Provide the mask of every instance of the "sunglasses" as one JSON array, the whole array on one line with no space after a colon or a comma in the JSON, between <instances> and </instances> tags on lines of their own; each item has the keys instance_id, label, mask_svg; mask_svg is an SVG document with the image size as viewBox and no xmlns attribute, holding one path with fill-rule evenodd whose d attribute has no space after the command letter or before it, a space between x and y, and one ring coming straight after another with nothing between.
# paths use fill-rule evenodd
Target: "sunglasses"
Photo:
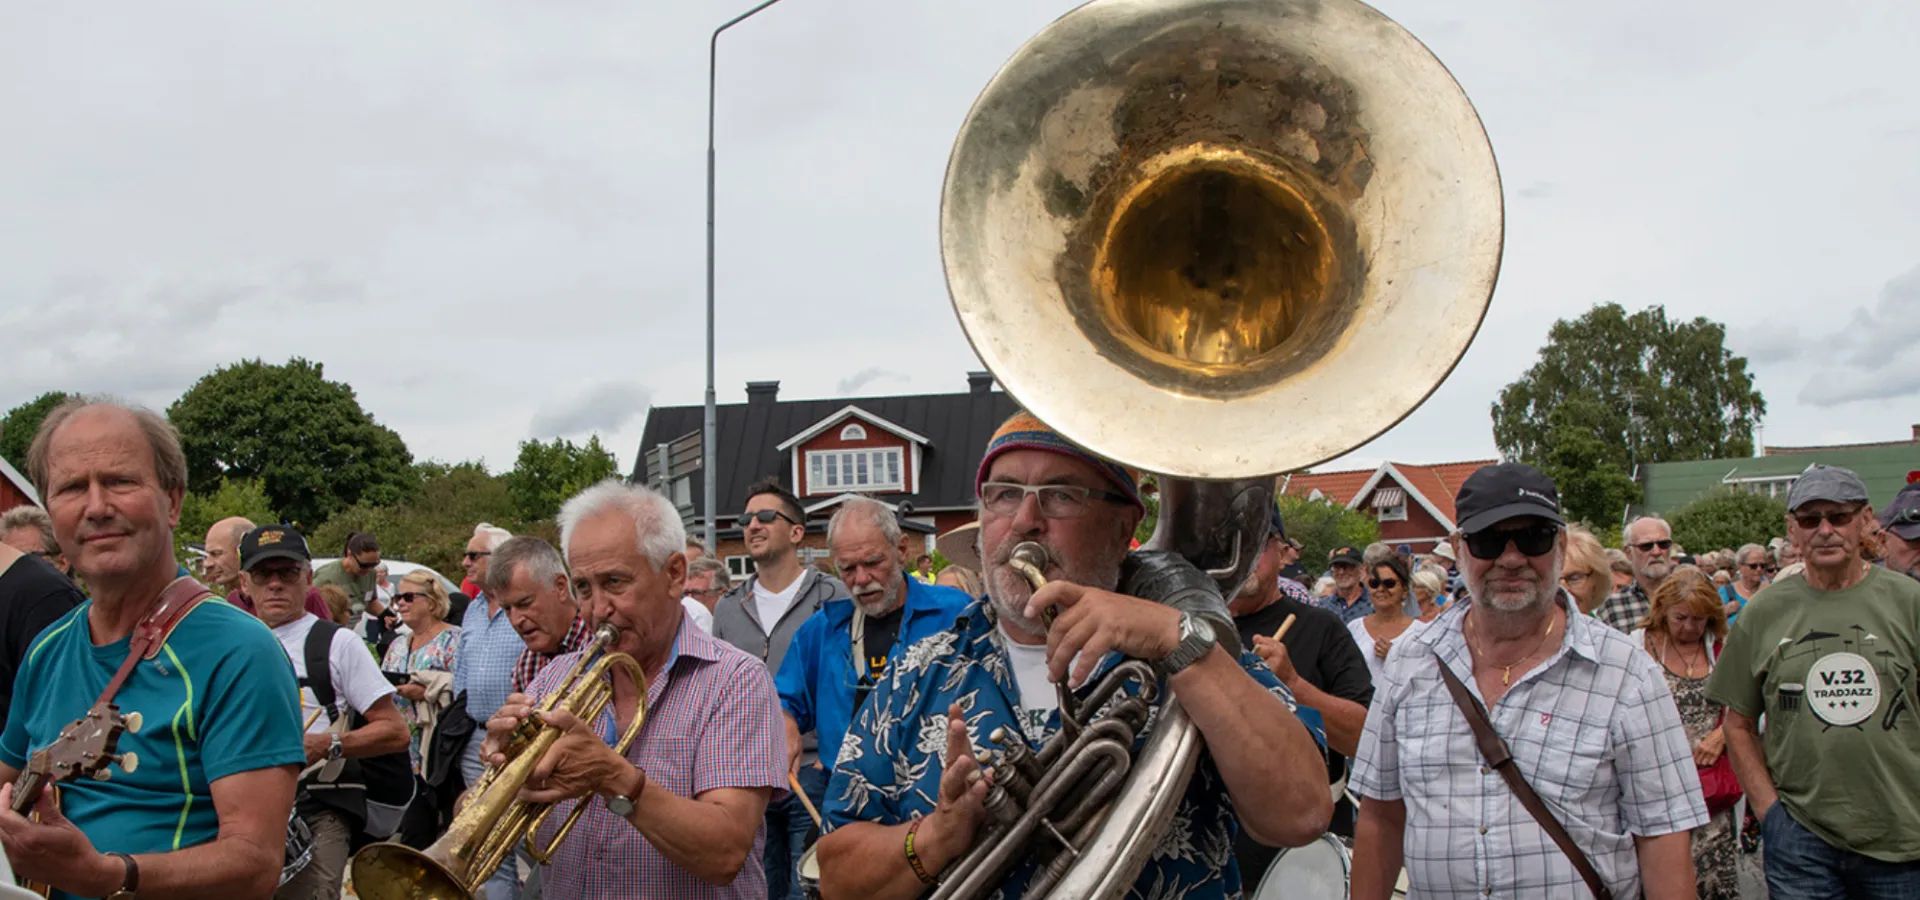
<instances>
[{"instance_id":1,"label":"sunglasses","mask_svg":"<svg viewBox=\"0 0 1920 900\"><path fill-rule=\"evenodd\" d=\"M1545 555L1554 547L1559 531L1555 526L1540 525L1516 530L1482 531L1465 536L1465 542L1471 555L1483 561L1499 559L1511 542L1524 556L1535 557Z\"/></svg>"},{"instance_id":2,"label":"sunglasses","mask_svg":"<svg viewBox=\"0 0 1920 900\"><path fill-rule=\"evenodd\" d=\"M1816 530L1820 527L1823 520L1830 523L1835 529L1847 527L1859 513L1859 509L1842 511L1822 513L1796 513L1791 516L1800 529L1811 531Z\"/></svg>"},{"instance_id":3,"label":"sunglasses","mask_svg":"<svg viewBox=\"0 0 1920 900\"><path fill-rule=\"evenodd\" d=\"M1370 589L1394 589L1399 587L1400 583L1397 579L1391 578L1382 579L1376 578L1368 580L1367 584Z\"/></svg>"},{"instance_id":4,"label":"sunglasses","mask_svg":"<svg viewBox=\"0 0 1920 900\"><path fill-rule=\"evenodd\" d=\"M1656 548L1663 550L1670 550L1674 542L1670 539L1662 539L1631 544L1630 546L1644 553L1649 552Z\"/></svg>"},{"instance_id":5,"label":"sunglasses","mask_svg":"<svg viewBox=\"0 0 1920 900\"><path fill-rule=\"evenodd\" d=\"M276 581L292 582L298 579L303 572L300 566L288 566L286 567L258 567L250 571L249 575L255 580L262 583L269 583Z\"/></svg>"},{"instance_id":6,"label":"sunglasses","mask_svg":"<svg viewBox=\"0 0 1920 900\"><path fill-rule=\"evenodd\" d=\"M1752 563L1744 563L1740 564L1742 568L1764 570L1768 568L1766 564L1757 562Z\"/></svg>"},{"instance_id":7,"label":"sunglasses","mask_svg":"<svg viewBox=\"0 0 1920 900\"><path fill-rule=\"evenodd\" d=\"M782 512L772 509L765 509L755 512L744 513L739 516L737 521L739 526L744 529L751 523L755 521L770 525L777 519L784 519L795 525L801 524Z\"/></svg>"},{"instance_id":8,"label":"sunglasses","mask_svg":"<svg viewBox=\"0 0 1920 900\"><path fill-rule=\"evenodd\" d=\"M394 595L392 599L396 603L409 603L417 601L425 601L429 599L429 595L421 592L402 592Z\"/></svg>"},{"instance_id":9,"label":"sunglasses","mask_svg":"<svg viewBox=\"0 0 1920 900\"><path fill-rule=\"evenodd\" d=\"M490 552L468 551L463 554L463 559L469 562L476 561L482 558L488 557L492 554Z\"/></svg>"}]
</instances>

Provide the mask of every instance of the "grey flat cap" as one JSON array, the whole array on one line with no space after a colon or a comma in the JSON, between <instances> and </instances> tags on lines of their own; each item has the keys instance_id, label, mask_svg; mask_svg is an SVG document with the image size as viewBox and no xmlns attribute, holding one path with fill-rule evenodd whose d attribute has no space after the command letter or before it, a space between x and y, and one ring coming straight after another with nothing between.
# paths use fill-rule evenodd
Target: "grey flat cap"
<instances>
[{"instance_id":1,"label":"grey flat cap","mask_svg":"<svg viewBox=\"0 0 1920 900\"><path fill-rule=\"evenodd\" d=\"M1865 485L1856 473L1846 468L1821 465L1811 467L1796 480L1790 492L1787 502L1790 513L1808 502L1825 501L1840 503L1867 502L1869 498Z\"/></svg>"}]
</instances>

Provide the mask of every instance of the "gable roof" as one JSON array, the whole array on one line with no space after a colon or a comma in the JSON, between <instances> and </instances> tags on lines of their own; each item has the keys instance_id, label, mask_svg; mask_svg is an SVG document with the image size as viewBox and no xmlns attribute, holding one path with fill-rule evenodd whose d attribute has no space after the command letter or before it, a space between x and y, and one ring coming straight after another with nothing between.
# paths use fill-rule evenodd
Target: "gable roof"
<instances>
[{"instance_id":1,"label":"gable roof","mask_svg":"<svg viewBox=\"0 0 1920 900\"><path fill-rule=\"evenodd\" d=\"M1920 468L1920 443L1902 442L1818 448L1757 457L1640 464L1635 476L1642 486L1642 496L1633 511L1637 514L1669 514L1717 487L1740 482L1792 478L1815 464L1838 466L1855 471L1867 486L1870 500L1876 509L1883 507L1906 483L1907 472Z\"/></svg>"},{"instance_id":2,"label":"gable roof","mask_svg":"<svg viewBox=\"0 0 1920 900\"><path fill-rule=\"evenodd\" d=\"M1307 497L1317 490L1328 499L1351 508L1358 508L1361 502L1389 480L1408 491L1410 498L1450 529L1454 526L1456 511L1454 503L1460 484L1475 471L1498 460L1478 460L1428 465L1386 462L1373 469L1345 470L1321 473L1301 473L1283 477L1281 495Z\"/></svg>"},{"instance_id":3,"label":"gable roof","mask_svg":"<svg viewBox=\"0 0 1920 900\"><path fill-rule=\"evenodd\" d=\"M852 407L925 440L916 495L887 494L879 497L892 503L908 498L918 510L968 507L974 502L974 471L995 429L1020 407L1009 394L987 388L984 382L972 391L950 394L784 400L754 395L746 402L716 406L717 505L722 516L738 513L745 507L747 486L762 478L775 475L791 490L790 450L780 450L780 443ZM648 413L631 480L646 481L645 455L659 445L702 429L703 406L652 407ZM696 469L692 476L692 499L696 517L703 517L704 472Z\"/></svg>"},{"instance_id":4,"label":"gable roof","mask_svg":"<svg viewBox=\"0 0 1920 900\"><path fill-rule=\"evenodd\" d=\"M36 506L45 506L30 481L3 458L0 458L0 476L5 478Z\"/></svg>"},{"instance_id":5,"label":"gable roof","mask_svg":"<svg viewBox=\"0 0 1920 900\"><path fill-rule=\"evenodd\" d=\"M778 444L776 449L784 452L819 435L833 425L850 416L863 420L909 441L925 445L931 443L927 438L864 410L855 404L850 404L822 419L810 427Z\"/></svg>"}]
</instances>

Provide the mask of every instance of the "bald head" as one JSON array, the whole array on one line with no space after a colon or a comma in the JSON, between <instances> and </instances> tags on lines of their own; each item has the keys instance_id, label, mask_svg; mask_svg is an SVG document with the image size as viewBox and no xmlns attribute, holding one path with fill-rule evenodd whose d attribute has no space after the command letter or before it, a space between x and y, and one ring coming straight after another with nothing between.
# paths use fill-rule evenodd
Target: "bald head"
<instances>
[{"instance_id":1,"label":"bald head","mask_svg":"<svg viewBox=\"0 0 1920 900\"><path fill-rule=\"evenodd\" d=\"M238 544L241 538L255 527L255 523L243 517L230 517L216 522L209 530L205 538L206 557L203 564L208 583L230 590L240 585L241 566L238 554Z\"/></svg>"}]
</instances>

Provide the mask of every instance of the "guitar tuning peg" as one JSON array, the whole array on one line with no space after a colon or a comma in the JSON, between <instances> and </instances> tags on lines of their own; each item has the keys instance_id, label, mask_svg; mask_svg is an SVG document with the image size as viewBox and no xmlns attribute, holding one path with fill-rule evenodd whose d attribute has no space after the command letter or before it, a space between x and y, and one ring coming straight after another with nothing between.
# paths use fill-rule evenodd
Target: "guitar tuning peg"
<instances>
[{"instance_id":1,"label":"guitar tuning peg","mask_svg":"<svg viewBox=\"0 0 1920 900\"><path fill-rule=\"evenodd\" d=\"M143 717L138 711L126 714L123 718L127 732L137 734L141 730L143 723Z\"/></svg>"},{"instance_id":2,"label":"guitar tuning peg","mask_svg":"<svg viewBox=\"0 0 1920 900\"><path fill-rule=\"evenodd\" d=\"M131 750L121 754L117 760L118 764L126 773L131 774L136 773L139 763L138 755Z\"/></svg>"}]
</instances>

